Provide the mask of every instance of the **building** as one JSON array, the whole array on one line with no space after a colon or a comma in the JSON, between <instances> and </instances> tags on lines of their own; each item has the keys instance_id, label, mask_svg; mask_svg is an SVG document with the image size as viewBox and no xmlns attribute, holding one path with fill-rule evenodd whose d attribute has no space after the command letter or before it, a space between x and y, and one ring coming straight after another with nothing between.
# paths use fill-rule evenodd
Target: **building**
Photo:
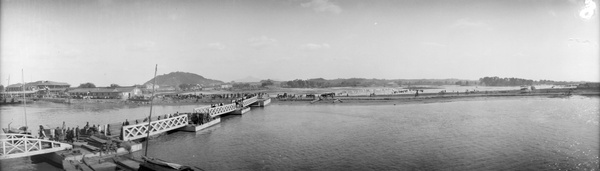
<instances>
[{"instance_id":1,"label":"building","mask_svg":"<svg viewBox=\"0 0 600 171\"><path fill-rule=\"evenodd\" d=\"M142 96L142 90L136 87L101 87L97 88L77 88L69 89L68 92L69 95L74 98L82 98L103 99L122 99L124 100L138 96Z\"/></svg>"},{"instance_id":2,"label":"building","mask_svg":"<svg viewBox=\"0 0 600 171\"><path fill-rule=\"evenodd\" d=\"M221 90L222 89L225 89L232 88L232 85L230 84L222 84L224 85L220 85Z\"/></svg>"},{"instance_id":3,"label":"building","mask_svg":"<svg viewBox=\"0 0 600 171\"><path fill-rule=\"evenodd\" d=\"M65 90L71 86L67 83L58 82L50 81L38 81L34 82L26 83L24 87L26 91L32 91L45 90L53 92L61 92ZM22 91L22 83L17 83L19 84L15 84L7 86L6 89L7 92L16 91Z\"/></svg>"},{"instance_id":4,"label":"building","mask_svg":"<svg viewBox=\"0 0 600 171\"><path fill-rule=\"evenodd\" d=\"M25 86L21 83L15 84L10 85L5 88L4 94L13 95L18 95L24 93L28 96L37 96L41 97L46 96L59 96L63 94L70 86L70 84L61 82L47 81L37 81L35 82L25 83ZM23 92L23 87L26 90Z\"/></svg>"},{"instance_id":5,"label":"building","mask_svg":"<svg viewBox=\"0 0 600 171\"><path fill-rule=\"evenodd\" d=\"M154 89L158 89L160 86L159 85L155 85L151 83L147 83L149 84L145 84L145 88L149 90L152 90L154 87Z\"/></svg>"}]
</instances>

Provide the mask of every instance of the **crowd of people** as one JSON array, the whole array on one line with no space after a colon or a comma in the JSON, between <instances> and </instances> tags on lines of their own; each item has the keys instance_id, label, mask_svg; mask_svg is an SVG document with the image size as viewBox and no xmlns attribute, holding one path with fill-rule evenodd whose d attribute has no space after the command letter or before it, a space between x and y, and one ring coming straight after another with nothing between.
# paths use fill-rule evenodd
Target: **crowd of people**
<instances>
[{"instance_id":1,"label":"crowd of people","mask_svg":"<svg viewBox=\"0 0 600 171\"><path fill-rule=\"evenodd\" d=\"M47 129L45 128L41 125L39 125L38 137L41 139L45 139L57 141L62 142L71 142L71 143L78 140L80 136L87 136L99 133L104 133L104 131L100 131L101 129L99 124L98 126L94 125L90 126L88 121L85 126L81 129L77 126L72 128L70 127L65 127L65 123L63 121L63 125L62 128L58 127L54 129L51 128Z\"/></svg>"}]
</instances>

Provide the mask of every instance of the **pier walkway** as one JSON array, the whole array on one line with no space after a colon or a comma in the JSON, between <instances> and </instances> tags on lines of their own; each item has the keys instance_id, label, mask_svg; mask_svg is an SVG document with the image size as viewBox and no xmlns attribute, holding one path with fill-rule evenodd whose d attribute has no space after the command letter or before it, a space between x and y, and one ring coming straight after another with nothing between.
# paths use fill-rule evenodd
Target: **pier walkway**
<instances>
[{"instance_id":1,"label":"pier walkway","mask_svg":"<svg viewBox=\"0 0 600 171\"><path fill-rule=\"evenodd\" d=\"M39 139L31 135L19 134L0 134L1 149L0 154L0 159L4 159L24 157L55 152L73 148L72 145L55 141ZM127 125L122 127L121 137L123 141L127 141L145 138L150 131L150 135L155 135L184 127L189 124L189 119L187 114L182 114L171 117L153 121L149 123L145 122L133 125ZM264 102L264 99L259 100L256 96L244 100L237 105L233 103L215 107L202 107L194 109L194 112L203 113L207 113L213 118L221 115L230 113L234 111L260 102Z\"/></svg>"},{"instance_id":2,"label":"pier walkway","mask_svg":"<svg viewBox=\"0 0 600 171\"><path fill-rule=\"evenodd\" d=\"M150 131L150 135L155 135L180 128L185 127L188 123L188 115L180 115L169 118L153 121L150 124L152 129ZM123 130L122 135L124 141L134 140L144 138L147 136L149 128L148 127L148 122L139 123L139 124L123 126ZM213 107L207 106L194 109L194 112L199 113L208 113L212 118L235 111L239 107L234 103L221 106ZM240 104L245 107L257 102L257 97L254 97L243 100Z\"/></svg>"},{"instance_id":3,"label":"pier walkway","mask_svg":"<svg viewBox=\"0 0 600 171\"><path fill-rule=\"evenodd\" d=\"M197 108L194 109L194 112L199 113L207 113L212 117L214 117L225 114L235 111L239 107L235 105L237 104L231 103L233 104L228 104L221 106L214 107L208 106L201 107ZM257 97L254 97L243 100L241 103L242 103L242 107L240 108L246 107L258 101Z\"/></svg>"},{"instance_id":4,"label":"pier walkway","mask_svg":"<svg viewBox=\"0 0 600 171\"><path fill-rule=\"evenodd\" d=\"M180 115L173 117L154 121L150 122L151 128L150 135L154 135L158 134L183 127L188 124L188 115ZM124 141L134 140L144 138L147 136L149 128L148 127L149 124L146 122L138 124L123 126L123 130L122 135Z\"/></svg>"},{"instance_id":5,"label":"pier walkway","mask_svg":"<svg viewBox=\"0 0 600 171\"><path fill-rule=\"evenodd\" d=\"M32 135L20 134L0 134L0 140L2 147L0 155L0 159L6 159L22 157L30 156L60 151L73 148L70 144L53 141L40 139L36 138Z\"/></svg>"}]
</instances>

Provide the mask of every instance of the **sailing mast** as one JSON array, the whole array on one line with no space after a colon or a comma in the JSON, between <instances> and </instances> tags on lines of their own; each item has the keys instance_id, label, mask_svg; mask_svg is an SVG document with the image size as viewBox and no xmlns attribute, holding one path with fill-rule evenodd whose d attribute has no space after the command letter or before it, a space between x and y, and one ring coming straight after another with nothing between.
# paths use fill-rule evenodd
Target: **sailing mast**
<instances>
[{"instance_id":1,"label":"sailing mast","mask_svg":"<svg viewBox=\"0 0 600 171\"><path fill-rule=\"evenodd\" d=\"M152 112L153 104L153 100L156 84L157 63L155 67L155 72L153 80L154 80L154 83L152 87L152 93L150 99L150 113L148 119L149 122L148 123L147 135L146 142L146 147L145 151L144 156L147 156L149 138L150 132L152 128L151 127L151 122Z\"/></svg>"},{"instance_id":2,"label":"sailing mast","mask_svg":"<svg viewBox=\"0 0 600 171\"><path fill-rule=\"evenodd\" d=\"M27 121L26 106L25 90L25 84L24 79L23 68L22 70L22 83L23 99L24 108L25 124L25 133L27 133L28 126Z\"/></svg>"},{"instance_id":3,"label":"sailing mast","mask_svg":"<svg viewBox=\"0 0 600 171\"><path fill-rule=\"evenodd\" d=\"M8 81L7 79L8 82L6 86L3 91L6 92L6 89L7 91L9 84L10 86L10 74L8 77Z\"/></svg>"}]
</instances>

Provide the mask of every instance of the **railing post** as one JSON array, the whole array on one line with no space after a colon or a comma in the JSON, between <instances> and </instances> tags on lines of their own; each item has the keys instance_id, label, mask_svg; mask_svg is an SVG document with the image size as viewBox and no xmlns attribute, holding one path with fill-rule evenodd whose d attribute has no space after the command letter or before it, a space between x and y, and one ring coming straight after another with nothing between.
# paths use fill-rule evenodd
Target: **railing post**
<instances>
[{"instance_id":1,"label":"railing post","mask_svg":"<svg viewBox=\"0 0 600 171\"><path fill-rule=\"evenodd\" d=\"M24 152L28 152L29 150L27 146L27 142L29 141L24 140L24 144L25 150Z\"/></svg>"},{"instance_id":2,"label":"railing post","mask_svg":"<svg viewBox=\"0 0 600 171\"><path fill-rule=\"evenodd\" d=\"M6 146L6 141L2 141L3 155L6 155L6 147L5 144Z\"/></svg>"}]
</instances>

